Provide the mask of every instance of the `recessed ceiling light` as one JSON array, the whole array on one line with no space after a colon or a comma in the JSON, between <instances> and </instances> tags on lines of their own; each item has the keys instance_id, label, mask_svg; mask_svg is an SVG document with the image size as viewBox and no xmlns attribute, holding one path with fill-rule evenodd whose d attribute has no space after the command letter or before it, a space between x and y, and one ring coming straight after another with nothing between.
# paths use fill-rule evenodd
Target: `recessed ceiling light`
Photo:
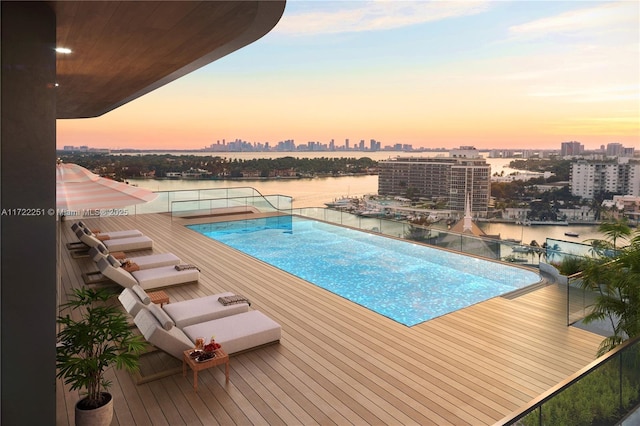
<instances>
[{"instance_id":1,"label":"recessed ceiling light","mask_svg":"<svg viewBox=\"0 0 640 426\"><path fill-rule=\"evenodd\" d=\"M59 53L65 54L69 54L72 53L72 50L68 48L60 47L56 48L55 47L55 51Z\"/></svg>"}]
</instances>

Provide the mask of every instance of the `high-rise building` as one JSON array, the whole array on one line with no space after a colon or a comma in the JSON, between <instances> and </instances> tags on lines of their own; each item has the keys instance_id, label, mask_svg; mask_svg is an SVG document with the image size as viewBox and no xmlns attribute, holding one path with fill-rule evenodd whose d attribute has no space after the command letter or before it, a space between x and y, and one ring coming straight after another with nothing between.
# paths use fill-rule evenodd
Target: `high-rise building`
<instances>
[{"instance_id":1,"label":"high-rise building","mask_svg":"<svg viewBox=\"0 0 640 426\"><path fill-rule=\"evenodd\" d=\"M570 183L572 195L579 196L583 198L590 199L594 198L598 193L607 192L622 195L640 196L640 161L635 161L628 158L620 158L616 161L594 161L582 160L572 163L571 168L571 172Z\"/></svg>"},{"instance_id":2,"label":"high-rise building","mask_svg":"<svg viewBox=\"0 0 640 426\"><path fill-rule=\"evenodd\" d=\"M635 150L633 147L628 148L619 143L609 143L606 147L606 157L633 157Z\"/></svg>"},{"instance_id":3,"label":"high-rise building","mask_svg":"<svg viewBox=\"0 0 640 426\"><path fill-rule=\"evenodd\" d=\"M623 148L622 144L618 143L608 143L606 149L606 155L610 157L615 157L619 156L622 152Z\"/></svg>"},{"instance_id":4,"label":"high-rise building","mask_svg":"<svg viewBox=\"0 0 640 426\"><path fill-rule=\"evenodd\" d=\"M569 156L573 156L580 155L584 152L584 147L581 143L574 141L569 142L561 142L561 157Z\"/></svg>"},{"instance_id":5,"label":"high-rise building","mask_svg":"<svg viewBox=\"0 0 640 426\"><path fill-rule=\"evenodd\" d=\"M458 150L453 150L448 158L414 157L399 157L379 162L378 193L382 195L390 195L405 196L410 192L415 196L429 198L436 200L444 200L451 211L464 212L466 195L471 194L472 211L474 215L486 216L489 203L491 166L484 159L479 156L473 147L462 147Z\"/></svg>"}]
</instances>

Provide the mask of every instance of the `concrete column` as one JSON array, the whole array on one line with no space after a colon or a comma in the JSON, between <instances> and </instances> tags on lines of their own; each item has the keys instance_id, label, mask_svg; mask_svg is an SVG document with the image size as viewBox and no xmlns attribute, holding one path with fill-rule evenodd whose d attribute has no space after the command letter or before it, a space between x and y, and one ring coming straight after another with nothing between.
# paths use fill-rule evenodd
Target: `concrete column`
<instances>
[{"instance_id":1,"label":"concrete column","mask_svg":"<svg viewBox=\"0 0 640 426\"><path fill-rule=\"evenodd\" d=\"M56 113L55 108L55 59L56 23L54 13L45 2L11 2L1 1L1 104L0 187L0 250L1 270L0 274L1 368L1 424L6 425L56 425L55 363L56 331L56 216L48 211L55 208Z\"/></svg>"}]
</instances>

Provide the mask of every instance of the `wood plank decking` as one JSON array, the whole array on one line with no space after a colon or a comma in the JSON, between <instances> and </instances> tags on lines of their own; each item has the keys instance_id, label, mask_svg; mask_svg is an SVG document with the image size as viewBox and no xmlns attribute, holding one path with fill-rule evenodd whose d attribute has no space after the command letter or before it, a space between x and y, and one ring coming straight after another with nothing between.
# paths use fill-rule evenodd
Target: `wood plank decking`
<instances>
[{"instance_id":1,"label":"wood plank decking","mask_svg":"<svg viewBox=\"0 0 640 426\"><path fill-rule=\"evenodd\" d=\"M178 374L140 385L125 371L109 371L115 402L114 425L186 425L271 424L275 425L352 424L489 425L502 418L592 361L602 337L580 329L566 326L566 295L558 285L550 285L510 300L498 297L412 327L405 326L185 228L186 219L174 219L164 213L85 220L89 225L103 230L138 229L154 240L154 253L173 252L185 262L198 265L201 270L200 282L164 289L173 302L231 290L250 298L253 308L261 311L283 325L280 343L231 357L230 383L225 384L224 370L214 368L199 373L199 392L193 392L191 375ZM62 240L61 273L63 293L84 284L80 274L97 269L89 259L72 259L63 243L76 240L69 227L72 222L62 222ZM70 392L57 380L57 425L72 425L77 392ZM166 369L160 353L143 358L144 368ZM222 220L217 216L210 220L199 218L198 222Z\"/></svg>"}]
</instances>

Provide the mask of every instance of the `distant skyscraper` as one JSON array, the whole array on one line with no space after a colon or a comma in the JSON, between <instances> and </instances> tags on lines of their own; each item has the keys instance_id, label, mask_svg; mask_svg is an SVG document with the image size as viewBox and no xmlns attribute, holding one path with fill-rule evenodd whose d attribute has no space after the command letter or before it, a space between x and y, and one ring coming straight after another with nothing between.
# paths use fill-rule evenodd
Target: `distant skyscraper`
<instances>
[{"instance_id":1,"label":"distant skyscraper","mask_svg":"<svg viewBox=\"0 0 640 426\"><path fill-rule=\"evenodd\" d=\"M581 155L584 151L584 147L581 143L574 141L569 142L561 142L561 157L568 156L574 156Z\"/></svg>"},{"instance_id":2,"label":"distant skyscraper","mask_svg":"<svg viewBox=\"0 0 640 426\"><path fill-rule=\"evenodd\" d=\"M606 155L610 157L617 157L622 156L623 149L623 145L619 143L608 143L606 149Z\"/></svg>"}]
</instances>

